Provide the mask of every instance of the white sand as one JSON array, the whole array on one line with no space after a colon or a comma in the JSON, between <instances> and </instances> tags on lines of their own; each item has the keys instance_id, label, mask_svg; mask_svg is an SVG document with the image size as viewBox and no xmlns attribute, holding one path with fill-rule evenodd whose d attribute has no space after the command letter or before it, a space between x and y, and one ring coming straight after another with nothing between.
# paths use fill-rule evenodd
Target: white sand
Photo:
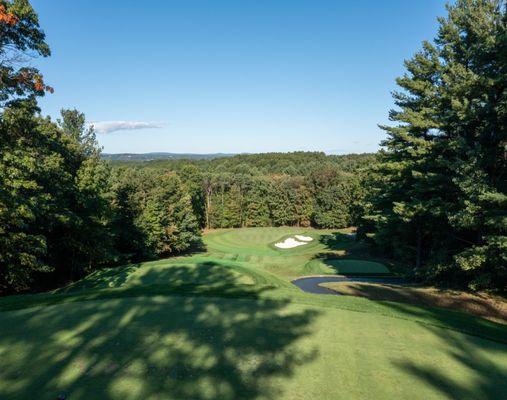
<instances>
[{"instance_id":1,"label":"white sand","mask_svg":"<svg viewBox=\"0 0 507 400\"><path fill-rule=\"evenodd\" d=\"M296 239L292 238L288 238L284 240L286 241L280 242L275 244L276 247L283 249L288 249L296 247L303 245L305 245L308 243L297 241Z\"/></svg>"},{"instance_id":2,"label":"white sand","mask_svg":"<svg viewBox=\"0 0 507 400\"><path fill-rule=\"evenodd\" d=\"M295 238L300 241L307 242L313 241L313 238L308 236L296 235L295 234Z\"/></svg>"}]
</instances>

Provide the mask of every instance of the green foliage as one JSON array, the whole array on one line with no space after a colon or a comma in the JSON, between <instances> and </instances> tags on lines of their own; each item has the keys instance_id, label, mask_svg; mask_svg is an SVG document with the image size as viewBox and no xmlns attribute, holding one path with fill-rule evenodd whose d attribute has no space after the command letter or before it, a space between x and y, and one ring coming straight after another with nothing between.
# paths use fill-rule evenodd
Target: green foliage
<instances>
[{"instance_id":1,"label":"green foliage","mask_svg":"<svg viewBox=\"0 0 507 400\"><path fill-rule=\"evenodd\" d=\"M107 191L107 182L110 168L97 156L87 156L79 138L71 135L54 123L37 115L38 111L33 101L15 103L4 110L0 120L1 150L0 166L1 200L0 214L2 251L0 257L0 286L4 289L22 289L27 287L37 274L53 272L56 281L76 278L107 260L111 252L108 247L109 239L106 227L109 219ZM84 130L84 124L79 128Z\"/></svg>"},{"instance_id":2,"label":"green foliage","mask_svg":"<svg viewBox=\"0 0 507 400\"><path fill-rule=\"evenodd\" d=\"M253 179L252 185L248 193L247 202L245 213L245 226L250 227L266 227L272 225L271 214L268 202L269 188L269 178L261 176Z\"/></svg>"},{"instance_id":3,"label":"green foliage","mask_svg":"<svg viewBox=\"0 0 507 400\"><path fill-rule=\"evenodd\" d=\"M110 166L101 159L93 130L86 129L84 115L74 110L62 110L62 121L56 124L39 116L34 101L15 102L0 115L0 246L0 290L4 291L51 286L78 278L106 264L132 259L150 258L182 252L199 245L200 231L189 192L176 174L132 170L111 172Z\"/></svg>"},{"instance_id":4,"label":"green foliage","mask_svg":"<svg viewBox=\"0 0 507 400\"><path fill-rule=\"evenodd\" d=\"M371 185L361 229L363 233L374 233L377 244L392 255L413 263L415 274L426 279L468 284L474 288L496 287L503 288L507 285L507 265L505 261L506 207L505 201L507 160L505 144L507 140L506 111L507 44L505 3L497 0L460 0L448 8L448 18L441 18L439 32L433 44L425 42L422 50L405 63L408 72L396 81L403 91L393 93L398 110L391 111L390 119L399 125L382 127L389 135L383 144L385 149L367 182Z\"/></svg>"},{"instance_id":5,"label":"green foliage","mask_svg":"<svg viewBox=\"0 0 507 400\"><path fill-rule=\"evenodd\" d=\"M311 187L314 194L314 203L313 224L318 227L325 228L329 228L346 227L356 223L360 211L357 209L363 201L363 192L358 175L344 172L337 168L331 168L327 167L314 171L310 176Z\"/></svg>"},{"instance_id":6,"label":"green foliage","mask_svg":"<svg viewBox=\"0 0 507 400\"><path fill-rule=\"evenodd\" d=\"M370 154L338 156L327 156L323 153L301 152L285 153L251 154L208 160L159 160L144 162L112 163L117 167L139 168L144 170L157 171L160 175L172 170L176 172L190 194L194 211L202 227L212 228L252 227L289 225L294 226L311 226L333 228L344 227L357 222L364 196L361 182L363 171L376 157Z\"/></svg>"},{"instance_id":7,"label":"green foliage","mask_svg":"<svg viewBox=\"0 0 507 400\"><path fill-rule=\"evenodd\" d=\"M272 181L270 187L271 194L269 198L272 219L275 226L281 226L285 225L294 226L301 226L306 227L310 225L313 208L312 196L305 181L302 177L295 177L275 176Z\"/></svg>"},{"instance_id":8,"label":"green foliage","mask_svg":"<svg viewBox=\"0 0 507 400\"><path fill-rule=\"evenodd\" d=\"M152 258L182 252L198 246L200 242L200 229L192 207L191 198L185 189L177 175L173 173L159 174L155 172L130 169L121 169L116 171L112 179L114 216L115 214L114 228L116 243L115 245L123 259L135 259Z\"/></svg>"}]
</instances>

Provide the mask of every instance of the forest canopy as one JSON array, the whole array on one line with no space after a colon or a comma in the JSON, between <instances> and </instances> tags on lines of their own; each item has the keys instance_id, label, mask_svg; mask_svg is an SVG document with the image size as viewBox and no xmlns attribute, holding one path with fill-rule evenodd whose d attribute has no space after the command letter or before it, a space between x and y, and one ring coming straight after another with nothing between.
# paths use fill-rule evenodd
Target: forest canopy
<instances>
[{"instance_id":1,"label":"forest canopy","mask_svg":"<svg viewBox=\"0 0 507 400\"><path fill-rule=\"evenodd\" d=\"M358 217L358 207L364 195L360 181L367 168L377 157L373 154L363 154L336 156L329 156L321 152L293 152L240 155L210 160L159 160L144 162L113 162L113 166L123 169L149 170L158 172L173 171L181 178L192 199L194 211L202 227L207 229L220 228L274 226L311 226L319 228L341 228L356 224Z\"/></svg>"}]
</instances>

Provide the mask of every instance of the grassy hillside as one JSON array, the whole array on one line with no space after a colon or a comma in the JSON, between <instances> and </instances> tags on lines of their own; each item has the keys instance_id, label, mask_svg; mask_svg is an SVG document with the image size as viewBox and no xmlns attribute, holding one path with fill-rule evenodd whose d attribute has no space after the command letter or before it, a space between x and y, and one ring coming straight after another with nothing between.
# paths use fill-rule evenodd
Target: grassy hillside
<instances>
[{"instance_id":1,"label":"grassy hillside","mask_svg":"<svg viewBox=\"0 0 507 400\"><path fill-rule=\"evenodd\" d=\"M499 399L507 392L507 326L450 310L346 296L309 295L292 285L290 280L301 275L349 272L360 274L385 272L389 266L379 260L368 259L366 252L347 235L319 230L291 228L254 228L208 232L205 236L206 252L193 255L99 271L74 284L51 293L0 298L0 399L54 399L61 393L72 399L382 399L402 398L427 399L454 398ZM277 249L274 244L296 233L315 238L310 244L287 250Z\"/></svg>"}]
</instances>

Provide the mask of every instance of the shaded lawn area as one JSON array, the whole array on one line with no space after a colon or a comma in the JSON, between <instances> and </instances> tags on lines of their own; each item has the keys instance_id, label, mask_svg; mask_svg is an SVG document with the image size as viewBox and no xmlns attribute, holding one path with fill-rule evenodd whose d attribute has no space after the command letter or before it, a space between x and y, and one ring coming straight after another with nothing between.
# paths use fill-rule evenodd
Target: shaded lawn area
<instances>
[{"instance_id":1,"label":"shaded lawn area","mask_svg":"<svg viewBox=\"0 0 507 400\"><path fill-rule=\"evenodd\" d=\"M295 367L312 357L312 353L289 351L289 347L300 337L306 334L308 325L317 312L309 310L282 314L285 304L278 302L158 296L85 302L16 311L1 314L0 352L2 363L0 374L0 399L54 399L63 392L70 399L129 399L152 398L177 399L222 399L276 397L276 387L260 385L262 379L269 376L290 375Z\"/></svg>"},{"instance_id":2,"label":"shaded lawn area","mask_svg":"<svg viewBox=\"0 0 507 400\"><path fill-rule=\"evenodd\" d=\"M33 301L34 297L18 296L18 303L3 302L5 306L20 309L0 312L0 399L55 399L62 393L70 399L233 399L274 398L278 396L277 388L263 381L267 378L291 375L296 367L315 356L310 348L297 350L292 347L302 337L308 334L312 321L319 312L315 310L287 310L288 301L259 298L265 288L241 283L245 274L230 268L230 264L185 259L177 263L150 263L146 266L126 267L115 275L107 270L55 294L56 302L53 306L21 308L21 300ZM99 297L79 301L91 293ZM233 295L246 298L227 298L228 290ZM42 299L52 297L47 293Z\"/></svg>"},{"instance_id":3,"label":"shaded lawn area","mask_svg":"<svg viewBox=\"0 0 507 400\"><path fill-rule=\"evenodd\" d=\"M0 354L2 362L0 373L0 399L55 399L58 394L65 393L69 399L280 399L381 399L404 398L427 399L453 398L500 399L507 389L507 345L453 331L398 318L331 308L306 306L281 301L159 296L72 303L0 313Z\"/></svg>"}]
</instances>

